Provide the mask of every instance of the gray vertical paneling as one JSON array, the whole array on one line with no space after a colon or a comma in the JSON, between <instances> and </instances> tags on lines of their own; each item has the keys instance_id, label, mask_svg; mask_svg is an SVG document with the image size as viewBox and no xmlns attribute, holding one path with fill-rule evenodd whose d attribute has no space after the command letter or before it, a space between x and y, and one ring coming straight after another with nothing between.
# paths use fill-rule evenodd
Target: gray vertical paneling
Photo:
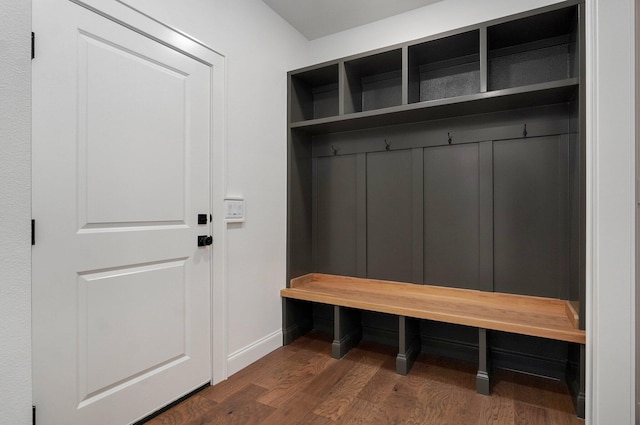
<instances>
[{"instance_id":1,"label":"gray vertical paneling","mask_svg":"<svg viewBox=\"0 0 640 425\"><path fill-rule=\"evenodd\" d=\"M424 283L424 154L422 148L415 148L411 150L412 162L411 166L412 178L411 213L412 217L411 222L411 233L412 245L411 249L412 259L412 275L411 282L416 283Z\"/></svg>"},{"instance_id":2,"label":"gray vertical paneling","mask_svg":"<svg viewBox=\"0 0 640 425\"><path fill-rule=\"evenodd\" d=\"M424 283L429 284L464 288L479 289L479 191L478 144L469 144L427 148L424 152Z\"/></svg>"},{"instance_id":3,"label":"gray vertical paneling","mask_svg":"<svg viewBox=\"0 0 640 425\"><path fill-rule=\"evenodd\" d=\"M493 291L493 213L493 141L479 143L479 159L478 163L479 171L479 285L479 289L486 291Z\"/></svg>"},{"instance_id":4,"label":"gray vertical paneling","mask_svg":"<svg viewBox=\"0 0 640 425\"><path fill-rule=\"evenodd\" d=\"M568 135L561 135L557 137L558 149L558 155L557 162L558 166L559 184L556 189L557 202L556 206L559 219L555 229L559 247L562 257L559 264L560 284L556 297L563 299L569 299L570 291L571 263L571 233L570 229L571 219L570 215L571 211L570 186L569 182L571 177L569 172L570 156L571 152L570 147L570 139Z\"/></svg>"},{"instance_id":5,"label":"gray vertical paneling","mask_svg":"<svg viewBox=\"0 0 640 425\"><path fill-rule=\"evenodd\" d=\"M293 76L289 76L289 93L290 97L289 112L289 118L291 122L294 122L309 119L313 114L313 100L311 88L306 83Z\"/></svg>"},{"instance_id":6,"label":"gray vertical paneling","mask_svg":"<svg viewBox=\"0 0 640 425\"><path fill-rule=\"evenodd\" d=\"M579 264L579 315L580 321L579 325L580 329L586 329L586 227L586 146L586 61L586 27L585 4L578 5L579 17L578 23L579 47L579 79L580 83L579 96L577 102L579 106L578 117L578 128L573 131L579 132L579 166L578 164L580 181L579 188L579 228L580 230L578 248Z\"/></svg>"},{"instance_id":7,"label":"gray vertical paneling","mask_svg":"<svg viewBox=\"0 0 640 425\"><path fill-rule=\"evenodd\" d=\"M344 62L343 65L345 74L343 82L344 82L344 101L343 105L345 114L346 114L362 111L362 87L360 79L348 72L348 67Z\"/></svg>"},{"instance_id":8,"label":"gray vertical paneling","mask_svg":"<svg viewBox=\"0 0 640 425\"><path fill-rule=\"evenodd\" d=\"M288 180L288 233L287 256L288 265L287 286L292 278L312 272L312 160L311 137L304 133L299 133L291 130L289 137L288 162L289 167Z\"/></svg>"},{"instance_id":9,"label":"gray vertical paneling","mask_svg":"<svg viewBox=\"0 0 640 425\"><path fill-rule=\"evenodd\" d=\"M356 155L346 155L320 158L316 159L316 175L314 199L315 221L314 241L315 249L315 271L319 272L351 276L357 276L357 223L356 194L357 190L356 173Z\"/></svg>"},{"instance_id":10,"label":"gray vertical paneling","mask_svg":"<svg viewBox=\"0 0 640 425\"><path fill-rule=\"evenodd\" d=\"M580 193L581 175L580 158L579 135L575 133L568 134L569 146L569 170L570 170L568 187L569 187L568 199L569 241L569 287L568 300L578 303L580 299L581 289L580 281L581 271L581 259L582 255L580 245L580 239L581 235L584 231L580 224Z\"/></svg>"},{"instance_id":11,"label":"gray vertical paneling","mask_svg":"<svg viewBox=\"0 0 640 425\"><path fill-rule=\"evenodd\" d=\"M562 196L567 185L565 142L563 137L543 137L494 142L494 291L559 298L567 297L567 236L566 222L567 198Z\"/></svg>"},{"instance_id":12,"label":"gray vertical paneling","mask_svg":"<svg viewBox=\"0 0 640 425\"><path fill-rule=\"evenodd\" d=\"M411 282L412 278L412 194L412 151L408 150L373 153L367 155L367 194L366 198L367 208L367 277L371 278Z\"/></svg>"},{"instance_id":13,"label":"gray vertical paneling","mask_svg":"<svg viewBox=\"0 0 640 425\"><path fill-rule=\"evenodd\" d=\"M491 347L493 364L506 369L517 370L536 375L551 377L555 379L562 379L567 371L567 363L569 351L569 343L562 341L533 337L525 335L493 331L491 335Z\"/></svg>"},{"instance_id":14,"label":"gray vertical paneling","mask_svg":"<svg viewBox=\"0 0 640 425\"><path fill-rule=\"evenodd\" d=\"M367 154L361 153L356 155L356 266L357 268L356 275L363 278L367 277L367 265L368 261L367 254L367 164Z\"/></svg>"}]
</instances>

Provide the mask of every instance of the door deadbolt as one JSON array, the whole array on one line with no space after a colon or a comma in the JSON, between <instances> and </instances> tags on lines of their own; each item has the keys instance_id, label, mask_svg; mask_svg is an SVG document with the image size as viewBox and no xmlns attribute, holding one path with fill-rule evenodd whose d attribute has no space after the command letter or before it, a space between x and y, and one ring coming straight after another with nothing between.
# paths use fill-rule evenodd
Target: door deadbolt
<instances>
[{"instance_id":1,"label":"door deadbolt","mask_svg":"<svg viewBox=\"0 0 640 425\"><path fill-rule=\"evenodd\" d=\"M204 235L199 235L197 238L197 245L200 247L205 246L212 245L213 240L212 236Z\"/></svg>"}]
</instances>

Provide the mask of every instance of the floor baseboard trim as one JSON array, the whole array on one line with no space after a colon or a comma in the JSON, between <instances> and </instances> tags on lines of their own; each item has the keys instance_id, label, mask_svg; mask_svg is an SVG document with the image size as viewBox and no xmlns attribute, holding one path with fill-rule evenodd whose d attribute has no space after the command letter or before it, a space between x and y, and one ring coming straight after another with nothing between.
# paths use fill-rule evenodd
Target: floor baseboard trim
<instances>
[{"instance_id":1,"label":"floor baseboard trim","mask_svg":"<svg viewBox=\"0 0 640 425\"><path fill-rule=\"evenodd\" d=\"M227 367L228 375L230 376L282 346L283 336L282 330L280 329L240 349L228 355L227 362Z\"/></svg>"}]
</instances>

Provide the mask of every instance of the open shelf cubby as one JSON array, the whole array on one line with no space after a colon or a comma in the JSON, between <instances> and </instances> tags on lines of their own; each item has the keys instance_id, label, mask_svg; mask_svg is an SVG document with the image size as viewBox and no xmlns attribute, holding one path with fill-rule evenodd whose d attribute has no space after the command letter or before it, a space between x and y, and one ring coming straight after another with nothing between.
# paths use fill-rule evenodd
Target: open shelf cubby
<instances>
[{"instance_id":1,"label":"open shelf cubby","mask_svg":"<svg viewBox=\"0 0 640 425\"><path fill-rule=\"evenodd\" d=\"M296 74L291 77L290 98L290 121L295 122L335 116L339 115L339 99L338 84L339 72L338 63L335 64L313 69Z\"/></svg>"},{"instance_id":2,"label":"open shelf cubby","mask_svg":"<svg viewBox=\"0 0 640 425\"><path fill-rule=\"evenodd\" d=\"M345 62L346 79L345 96L345 114L380 109L393 106L402 105L402 49L397 49Z\"/></svg>"},{"instance_id":3,"label":"open shelf cubby","mask_svg":"<svg viewBox=\"0 0 640 425\"><path fill-rule=\"evenodd\" d=\"M488 90L496 90L578 77L577 28L577 7L573 6L490 26L487 30L488 48Z\"/></svg>"},{"instance_id":4,"label":"open shelf cubby","mask_svg":"<svg viewBox=\"0 0 640 425\"><path fill-rule=\"evenodd\" d=\"M409 47L409 103L415 103L425 101L448 98L477 93L480 91L480 54L479 29L415 45Z\"/></svg>"}]
</instances>

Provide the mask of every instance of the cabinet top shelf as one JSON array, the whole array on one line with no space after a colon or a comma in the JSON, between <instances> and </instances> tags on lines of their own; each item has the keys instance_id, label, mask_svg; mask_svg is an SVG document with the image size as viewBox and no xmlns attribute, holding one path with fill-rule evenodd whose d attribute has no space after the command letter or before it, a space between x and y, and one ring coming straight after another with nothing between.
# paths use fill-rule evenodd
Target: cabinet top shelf
<instances>
[{"instance_id":1,"label":"cabinet top shelf","mask_svg":"<svg viewBox=\"0 0 640 425\"><path fill-rule=\"evenodd\" d=\"M470 115L569 102L574 98L579 82L577 78L568 79L467 95L408 104L379 109L336 116L294 122L289 125L291 129L301 130L314 134L331 133L402 124Z\"/></svg>"}]
</instances>

